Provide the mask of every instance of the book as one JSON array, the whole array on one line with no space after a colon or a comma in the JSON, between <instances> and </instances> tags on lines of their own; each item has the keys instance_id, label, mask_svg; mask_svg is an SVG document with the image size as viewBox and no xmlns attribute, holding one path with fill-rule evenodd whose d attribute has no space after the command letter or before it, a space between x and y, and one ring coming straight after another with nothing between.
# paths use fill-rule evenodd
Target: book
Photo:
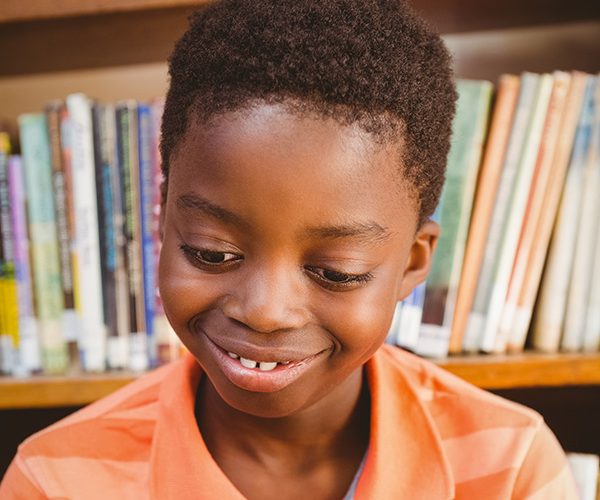
<instances>
[{"instance_id":1,"label":"book","mask_svg":"<svg viewBox=\"0 0 600 500\"><path fill-rule=\"evenodd\" d=\"M427 356L443 357L448 353L451 329L458 284L462 270L465 245L480 162L487 127L492 88L492 83L485 81L457 80L458 99L456 115L453 124L453 135L447 163L446 179L440 203L443 208L440 213L441 233L433 259L431 271L428 276L423 307L421 336L432 335L441 339L440 346L432 351L425 351L419 347L417 353ZM424 344L431 345L431 341Z\"/></svg>"},{"instance_id":2,"label":"book","mask_svg":"<svg viewBox=\"0 0 600 500\"><path fill-rule=\"evenodd\" d=\"M544 199L551 173L553 153L557 143L560 123L566 103L567 95L570 83L570 74L565 72L554 72L554 83L542 132L531 181L531 187L526 204L520 235L517 244L506 296L502 310L497 333L496 350L502 352L506 350L512 334L518 300L528 269L529 256L538 243L535 239L536 230L544 213L542 212Z\"/></svg>"},{"instance_id":3,"label":"book","mask_svg":"<svg viewBox=\"0 0 600 500\"><path fill-rule=\"evenodd\" d=\"M530 325L536 298L540 284L543 269L549 247L552 230L556 216L566 173L585 89L587 74L573 71L564 109L562 114L555 146L552 153L552 157L547 188L542 201L541 214L533 238L533 244L526 266L527 271L524 276L508 341L508 350L512 352L519 352L523 350ZM547 350L542 339L534 336L532 340L533 346L538 349Z\"/></svg>"},{"instance_id":4,"label":"book","mask_svg":"<svg viewBox=\"0 0 600 500\"><path fill-rule=\"evenodd\" d=\"M155 180L154 178L156 142L154 138L154 123L151 107L145 104L138 104L139 170L139 221L140 243L142 252L143 296L145 332L147 336L147 352L148 362L152 367L156 362L154 327L156 278L154 261L155 255L154 247L155 241L152 230Z\"/></svg>"},{"instance_id":5,"label":"book","mask_svg":"<svg viewBox=\"0 0 600 500\"><path fill-rule=\"evenodd\" d=\"M12 374L17 366L19 341L18 320L18 301L15 268L14 239L10 213L10 201L8 177L8 168L10 149L8 134L0 132L0 296L2 311L0 325L0 373Z\"/></svg>"},{"instance_id":6,"label":"book","mask_svg":"<svg viewBox=\"0 0 600 500\"><path fill-rule=\"evenodd\" d=\"M596 233L595 240L592 240L590 280L590 285L589 296L585 313L582 347L585 352L594 352L600 350L600 230L598 230L597 223L593 223L593 229ZM589 159L596 162L596 166L593 177L589 182L594 184L596 196L600 196L600 161L598 143L600 132L596 127L595 132L596 136L595 140L594 157ZM596 114L595 123L597 128L600 117L600 82L596 88ZM600 206L597 205L595 215L597 221L600 216Z\"/></svg>"},{"instance_id":7,"label":"book","mask_svg":"<svg viewBox=\"0 0 600 500\"><path fill-rule=\"evenodd\" d=\"M485 352L504 352L506 345L506 339L499 336L498 332L502 311L505 303L519 238L524 221L526 205L530 191L543 129L553 85L553 77L549 74L541 75L533 110L526 137L517 165L517 172L510 199L504 227L502 231L501 243L492 280L491 293L487 307L487 315L482 336L481 350Z\"/></svg>"},{"instance_id":8,"label":"book","mask_svg":"<svg viewBox=\"0 0 600 500\"><path fill-rule=\"evenodd\" d=\"M65 157L62 150L61 120L65 119L66 109L63 101L57 100L46 104L45 111L47 120L51 153L53 189L56 223L58 239L61 284L63 292L63 315L62 322L63 334L66 341L70 359L70 367L78 366L78 340L81 327L75 308L73 281L72 247L73 232L72 221L69 216L67 196L72 196L72 189L67 189L65 171ZM69 163L68 168L72 167Z\"/></svg>"},{"instance_id":9,"label":"book","mask_svg":"<svg viewBox=\"0 0 600 500\"><path fill-rule=\"evenodd\" d=\"M125 369L128 361L127 327L119 318L119 301L126 301L126 294L120 294L118 288L124 283L118 284L117 267L117 227L114 214L115 206L115 190L120 188L119 181L112 178L118 175L116 145L116 130L115 111L113 105L95 103L92 110L94 137L94 149L99 235L103 312L105 325L107 329L107 364L110 369Z\"/></svg>"},{"instance_id":10,"label":"book","mask_svg":"<svg viewBox=\"0 0 600 500\"><path fill-rule=\"evenodd\" d=\"M28 227L30 236L31 265L33 270L34 298L38 322L43 368L46 373L63 373L67 370L68 360L67 347L62 329L63 296L61 283L58 244L55 217L52 183L52 172L48 134L46 119L43 114L24 114L19 117L20 135L26 186Z\"/></svg>"},{"instance_id":11,"label":"book","mask_svg":"<svg viewBox=\"0 0 600 500\"><path fill-rule=\"evenodd\" d=\"M476 287L473 304L468 316L463 341L463 349L468 352L477 352L484 346L489 347L495 340L495 333L491 333L491 323L487 328L487 339L484 335L489 308L492 301L492 295L494 284L494 278L500 258L500 251L510 209L512 196L517 178L519 161L523 150L526 138L532 119L540 81L540 76L532 73L524 73L521 77L520 91L504 161L495 199L492 215Z\"/></svg>"},{"instance_id":12,"label":"book","mask_svg":"<svg viewBox=\"0 0 600 500\"><path fill-rule=\"evenodd\" d=\"M123 231L126 254L125 267L128 278L129 306L129 368L136 371L141 371L148 367L148 350L146 333L142 268L139 192L139 163L137 101L127 101L118 104L116 108L117 122L117 137L119 169L122 184L121 191L123 214Z\"/></svg>"},{"instance_id":13,"label":"book","mask_svg":"<svg viewBox=\"0 0 600 500\"><path fill-rule=\"evenodd\" d=\"M520 88L520 78L514 75L502 75L499 81L487 142L481 166L465 252L461 277L459 283L449 348L449 353L460 353L463 348L463 340L469 312L473 303L477 283L477 279L482 261L498 185L501 176L502 168Z\"/></svg>"},{"instance_id":14,"label":"book","mask_svg":"<svg viewBox=\"0 0 600 500\"><path fill-rule=\"evenodd\" d=\"M10 156L8 164L8 179L11 213L11 222L13 237L13 245L15 260L15 273L19 316L18 321L19 340L18 345L18 362L12 373L17 376L22 376L38 372L42 369L41 352L38 325L38 321L35 315L33 299L33 288L29 257L30 253L28 232L26 216L26 200L23 167L20 156Z\"/></svg>"},{"instance_id":15,"label":"book","mask_svg":"<svg viewBox=\"0 0 600 500\"><path fill-rule=\"evenodd\" d=\"M422 316L425 298L426 288L426 281L415 287L409 296L401 302L401 307L397 309L398 319L395 343L404 348L416 352L419 347L420 332L422 324Z\"/></svg>"},{"instance_id":16,"label":"book","mask_svg":"<svg viewBox=\"0 0 600 500\"><path fill-rule=\"evenodd\" d=\"M68 95L66 100L71 126L71 147L74 205L76 228L76 245L79 288L79 311L82 327L80 339L80 349L82 366L85 371L103 372L106 367L106 331L103 307L97 198L93 141L92 104L89 98L82 93Z\"/></svg>"},{"instance_id":17,"label":"book","mask_svg":"<svg viewBox=\"0 0 600 500\"><path fill-rule=\"evenodd\" d=\"M156 99L151 104L151 112L154 132L153 137L153 197L152 220L152 232L154 256L154 264L156 283L158 279L158 270L161 245L160 222L161 207L163 199L163 191L166 187L162 171L162 165L159 147L159 142L161 123L164 106L164 100ZM153 363L159 365L167 363L176 359L181 355L182 344L165 315L157 283L153 291L154 307L153 323L154 341L153 351L154 357Z\"/></svg>"},{"instance_id":18,"label":"book","mask_svg":"<svg viewBox=\"0 0 600 500\"><path fill-rule=\"evenodd\" d=\"M558 350L561 337L568 292L569 281L573 264L577 226L573 221L578 221L580 214L580 203L582 195L582 182L589 144L593 119L595 78L587 77L586 88L562 195L555 223L536 306L533 323L533 345L548 351Z\"/></svg>"},{"instance_id":19,"label":"book","mask_svg":"<svg viewBox=\"0 0 600 500\"><path fill-rule=\"evenodd\" d=\"M593 77L594 86L593 93L593 119L590 131L591 135L586 156L584 169L582 173L582 193L580 215L577 221L577 235L566 305L561 346L564 351L578 351L582 349L586 318L591 286L591 275L595 252L596 236L598 232L598 218L600 212L600 102L599 81L598 77Z\"/></svg>"}]
</instances>

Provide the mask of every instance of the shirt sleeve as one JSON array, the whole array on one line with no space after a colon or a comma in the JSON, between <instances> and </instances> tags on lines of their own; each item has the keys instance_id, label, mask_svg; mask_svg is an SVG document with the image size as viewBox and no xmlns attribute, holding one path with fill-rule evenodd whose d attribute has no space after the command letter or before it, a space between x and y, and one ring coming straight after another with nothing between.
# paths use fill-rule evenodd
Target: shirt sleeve
<instances>
[{"instance_id":1,"label":"shirt sleeve","mask_svg":"<svg viewBox=\"0 0 600 500\"><path fill-rule=\"evenodd\" d=\"M19 455L17 454L0 483L0 497L4 500L20 500L24 499L31 500L45 500L48 498L35 484L29 477L25 470L21 468L22 461Z\"/></svg>"},{"instance_id":2,"label":"shirt sleeve","mask_svg":"<svg viewBox=\"0 0 600 500\"><path fill-rule=\"evenodd\" d=\"M524 499L531 500L578 500L578 493L565 454L556 438L546 424L542 423L538 432L533 440L517 476L512 498L518 500Z\"/></svg>"}]
</instances>

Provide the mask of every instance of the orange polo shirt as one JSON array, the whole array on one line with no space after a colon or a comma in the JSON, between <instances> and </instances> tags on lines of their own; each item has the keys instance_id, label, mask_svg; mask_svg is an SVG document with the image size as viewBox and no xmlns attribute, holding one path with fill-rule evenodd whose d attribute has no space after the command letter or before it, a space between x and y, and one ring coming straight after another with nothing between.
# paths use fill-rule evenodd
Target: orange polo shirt
<instances>
[{"instance_id":1,"label":"orange polo shirt","mask_svg":"<svg viewBox=\"0 0 600 500\"><path fill-rule=\"evenodd\" d=\"M396 348L383 346L365 366L371 395L371 418L370 441L365 463L357 483L354 499L377 500L407 498L412 500L463 499L576 499L577 495L564 453L538 413L480 390L424 360ZM81 410L27 439L20 447L0 486L0 499L34 499L38 498L105 499L243 499L209 454L196 423L194 412L195 395L202 372L195 360L189 355L183 359L146 375L111 395Z\"/></svg>"}]
</instances>

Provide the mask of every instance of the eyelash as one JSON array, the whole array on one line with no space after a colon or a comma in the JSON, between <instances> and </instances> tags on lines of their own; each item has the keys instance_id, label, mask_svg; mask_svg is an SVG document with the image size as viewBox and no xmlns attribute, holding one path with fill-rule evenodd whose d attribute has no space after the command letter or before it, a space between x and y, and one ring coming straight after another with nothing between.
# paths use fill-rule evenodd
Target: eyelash
<instances>
[{"instance_id":1,"label":"eyelash","mask_svg":"<svg viewBox=\"0 0 600 500\"><path fill-rule=\"evenodd\" d=\"M197 266L204 270L211 272L218 272L222 270L226 270L243 260L243 257L230 252L223 252L195 249L183 243L180 248L193 265ZM313 266L305 266L305 270L309 272L319 284L325 288L333 290L340 290L354 286L359 286L365 284L373 278L373 273L355 274L345 273ZM201 254L224 255L222 256L230 255L236 258L228 260L220 262L209 262ZM328 273L331 278L341 278L340 280L330 279L326 276Z\"/></svg>"}]
</instances>

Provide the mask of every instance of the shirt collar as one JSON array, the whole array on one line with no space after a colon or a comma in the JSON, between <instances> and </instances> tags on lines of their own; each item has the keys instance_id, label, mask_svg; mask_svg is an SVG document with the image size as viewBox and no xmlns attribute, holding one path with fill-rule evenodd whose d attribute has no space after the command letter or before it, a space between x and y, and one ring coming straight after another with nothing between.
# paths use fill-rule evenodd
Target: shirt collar
<instances>
[{"instance_id":1,"label":"shirt collar","mask_svg":"<svg viewBox=\"0 0 600 500\"><path fill-rule=\"evenodd\" d=\"M366 461L356 489L355 500L411 497L415 499L445 499L454 497L453 482L448 462L443 452L441 442L430 415L388 350L381 348L365 366L371 395L371 416L370 439ZM161 385L159 397L159 413L151 451L150 476L151 499L218 498L236 500L244 498L228 479L212 458L197 427L194 412L195 396L202 371L193 357L189 354L176 363Z\"/></svg>"}]
</instances>

